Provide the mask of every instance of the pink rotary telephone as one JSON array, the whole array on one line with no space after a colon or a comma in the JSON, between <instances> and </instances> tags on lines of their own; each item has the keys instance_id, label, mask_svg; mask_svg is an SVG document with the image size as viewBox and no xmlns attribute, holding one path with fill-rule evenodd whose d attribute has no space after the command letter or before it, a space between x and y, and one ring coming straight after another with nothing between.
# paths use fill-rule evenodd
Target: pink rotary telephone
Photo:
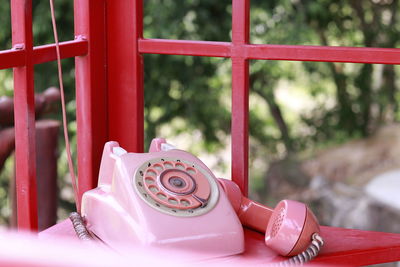
<instances>
[{"instance_id":1,"label":"pink rotary telephone","mask_svg":"<svg viewBox=\"0 0 400 267\"><path fill-rule=\"evenodd\" d=\"M82 215L86 221L88 230L112 247L120 242L130 242L159 247L164 246L196 251L215 256L226 256L244 252L244 242L243 225L265 234L265 244L283 256L291 256L300 254L292 259L293 262L304 262L316 256L323 242L319 235L319 226L314 215L304 204L289 200L283 200L273 210L242 196L239 188L234 182L224 179L217 179L204 163L190 153L177 149L160 138L152 140L149 153L128 153L115 142L109 142L105 144L101 163L98 187L85 193L82 200Z\"/></svg>"}]
</instances>

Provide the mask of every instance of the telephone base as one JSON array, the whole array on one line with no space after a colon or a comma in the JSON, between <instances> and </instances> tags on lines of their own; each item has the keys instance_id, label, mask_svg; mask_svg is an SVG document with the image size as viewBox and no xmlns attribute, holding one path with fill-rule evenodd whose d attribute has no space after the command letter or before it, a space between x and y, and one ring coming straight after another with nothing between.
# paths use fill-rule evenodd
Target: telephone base
<instances>
[{"instance_id":1,"label":"telephone base","mask_svg":"<svg viewBox=\"0 0 400 267\"><path fill-rule=\"evenodd\" d=\"M150 223L144 223L144 217L137 218L141 223L134 221L130 214L123 209L115 199L112 193L103 186L92 190L86 193L83 199L84 207L91 211L87 214L86 210L81 210L88 223L87 228L91 234L96 236L106 245L111 247L117 251L129 248L135 249L139 246L161 248L167 248L181 250L190 254L190 259L199 260L221 257L242 253L244 249L243 230L239 222L237 224L219 223L207 220L207 217L195 217L195 219L187 218L180 218L179 227L176 227L176 222L172 216L166 217L154 217L158 219L150 222L158 222L154 227L161 228L159 223L162 220L165 234L151 235L152 231L146 231L140 227L152 227ZM209 213L215 218L219 218L218 214L222 213L221 207L217 207ZM183 237L179 238L170 238L169 235L177 236L173 231L180 231ZM213 232L208 229L207 225L212 226ZM225 216L229 216L225 209ZM140 234L149 232L150 234ZM161 235L165 239L159 238ZM216 228L219 224L221 227Z\"/></svg>"},{"instance_id":2,"label":"telephone base","mask_svg":"<svg viewBox=\"0 0 400 267\"><path fill-rule=\"evenodd\" d=\"M87 222L87 229L99 237L104 243L114 248L122 243L136 248L138 246L159 248L164 247L190 251L202 255L208 255L217 257L237 254L244 251L244 244L243 227L222 188L213 174L203 162L193 155L185 151L176 149L166 143L164 139L154 139L149 153L129 153L119 146L117 142L107 142L104 147L97 187L84 193L82 197L81 214Z\"/></svg>"}]
</instances>

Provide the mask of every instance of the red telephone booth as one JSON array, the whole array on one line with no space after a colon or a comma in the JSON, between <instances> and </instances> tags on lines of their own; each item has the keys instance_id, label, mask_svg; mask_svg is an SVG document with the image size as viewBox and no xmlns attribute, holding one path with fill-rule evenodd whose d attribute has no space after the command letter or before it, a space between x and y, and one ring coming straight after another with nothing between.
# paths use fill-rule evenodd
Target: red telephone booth
<instances>
[{"instance_id":1,"label":"red telephone booth","mask_svg":"<svg viewBox=\"0 0 400 267\"><path fill-rule=\"evenodd\" d=\"M109 140L116 140L130 152L143 152L144 127L143 78L143 54L164 54L230 58L232 63L232 177L246 196L248 189L248 158L249 76L249 60L278 60L361 63L376 64L400 64L400 49L380 48L307 46L295 45L270 45L250 44L249 36L250 0L232 0L232 42L222 42L155 39L143 39L143 0L74 0L75 8L75 39L61 43L61 58L75 57L78 145L79 200L84 192L96 186L100 158L104 143ZM33 68L35 64L56 60L55 44L40 46L33 46L32 28L32 0L11 0L12 10L12 29L13 49L0 51L0 69L14 68L17 197L18 201L18 228L34 230L37 228L37 212L35 165L34 99L34 81ZM400 235L329 227L323 227L322 232L326 240L326 245L320 256L315 259L315 263L362 265L373 264L400 260ZM246 229L246 252L236 257L243 259L263 259L263 236Z\"/></svg>"}]
</instances>

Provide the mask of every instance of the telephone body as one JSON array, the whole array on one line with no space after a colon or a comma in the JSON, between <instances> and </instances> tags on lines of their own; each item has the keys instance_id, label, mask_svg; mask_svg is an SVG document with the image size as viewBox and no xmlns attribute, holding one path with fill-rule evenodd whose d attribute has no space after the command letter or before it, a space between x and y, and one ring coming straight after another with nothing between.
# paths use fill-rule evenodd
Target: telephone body
<instances>
[{"instance_id":1,"label":"telephone body","mask_svg":"<svg viewBox=\"0 0 400 267\"><path fill-rule=\"evenodd\" d=\"M99 175L98 187L85 193L82 200L82 215L87 222L88 229L103 241L112 247L121 242L130 242L154 246L164 246L225 256L240 253L244 250L244 237L242 225L237 216L222 188L213 174L199 159L187 152L175 149L170 149L163 140L157 139L153 142L149 153L128 153L115 142L107 142L104 148Z\"/></svg>"},{"instance_id":2,"label":"telephone body","mask_svg":"<svg viewBox=\"0 0 400 267\"><path fill-rule=\"evenodd\" d=\"M229 180L216 178L206 165L193 155L185 151L177 149L160 137L152 140L149 153L128 153L115 142L106 143L103 152L97 188L84 193L82 200L82 215L86 221L88 230L111 247L117 246L121 242L159 247L163 246L193 251L216 257L238 254L244 251L244 240L243 225L265 234L265 244L283 256L293 256L305 251L314 233L319 233L319 226L315 217L306 205L295 201L285 200L281 201L274 210L253 201L243 196L235 183Z\"/></svg>"}]
</instances>

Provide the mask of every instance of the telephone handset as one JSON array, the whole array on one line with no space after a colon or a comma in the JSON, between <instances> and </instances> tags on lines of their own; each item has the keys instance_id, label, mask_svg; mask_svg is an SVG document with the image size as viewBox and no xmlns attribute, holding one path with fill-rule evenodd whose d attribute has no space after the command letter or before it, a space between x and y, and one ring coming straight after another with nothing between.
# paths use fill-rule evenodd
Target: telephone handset
<instances>
[{"instance_id":1,"label":"telephone handset","mask_svg":"<svg viewBox=\"0 0 400 267\"><path fill-rule=\"evenodd\" d=\"M149 153L129 153L119 146L117 142L105 143L99 175L98 187L85 193L82 199L82 215L87 223L87 229L104 242L112 247L120 242L156 246L165 246L192 250L215 256L226 256L244 252L244 242L243 225L266 234L264 243L282 256L292 256L300 253L304 254L299 261L308 260L316 256L322 244L318 222L313 214L304 204L289 200L283 200L273 210L242 196L239 188L234 182L224 179L217 179L204 163L188 152L177 149L160 137L152 140Z\"/></svg>"}]
</instances>

